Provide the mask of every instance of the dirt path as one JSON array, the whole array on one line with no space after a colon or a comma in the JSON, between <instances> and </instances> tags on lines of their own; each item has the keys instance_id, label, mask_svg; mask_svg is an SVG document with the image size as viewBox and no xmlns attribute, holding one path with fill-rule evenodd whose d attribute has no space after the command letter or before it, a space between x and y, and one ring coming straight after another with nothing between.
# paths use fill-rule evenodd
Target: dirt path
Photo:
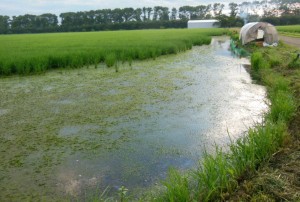
<instances>
[{"instance_id":1,"label":"dirt path","mask_svg":"<svg viewBox=\"0 0 300 202\"><path fill-rule=\"evenodd\" d=\"M285 36L280 35L279 38L280 40L289 45L300 48L300 38Z\"/></svg>"}]
</instances>

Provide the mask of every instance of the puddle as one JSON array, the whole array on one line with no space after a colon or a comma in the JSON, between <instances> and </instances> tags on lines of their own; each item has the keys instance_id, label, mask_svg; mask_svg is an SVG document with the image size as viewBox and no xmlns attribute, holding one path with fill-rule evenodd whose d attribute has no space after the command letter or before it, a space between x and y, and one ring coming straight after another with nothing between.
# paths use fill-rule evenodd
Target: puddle
<instances>
[{"instance_id":1,"label":"puddle","mask_svg":"<svg viewBox=\"0 0 300 202\"><path fill-rule=\"evenodd\" d=\"M5 152L0 152L0 156L3 160L0 164L0 196L9 197L17 190L21 194L14 196L22 198L44 195L41 190L46 191L46 197L69 197L81 198L96 190L103 190L109 185L115 191L122 186L126 186L131 192L153 186L166 176L167 171L170 166L183 170L194 167L201 156L204 148L211 150L214 144L225 146L229 143L228 130L234 139L243 135L248 128L261 121L262 115L267 109L264 87L252 83L251 78L242 64L249 64L248 60L234 57L229 50L229 39L225 37L216 37L209 46L195 47L190 51L176 55L162 57L152 60L134 62L132 66L120 67L120 73L115 73L114 69L98 68L67 70L64 74L54 71L42 75L18 79L8 78L0 80L1 91L6 100L0 103L0 135L14 134L16 142L6 140L1 146ZM14 109L8 113L4 109ZM25 89L30 89L30 93Z\"/></svg>"}]
</instances>

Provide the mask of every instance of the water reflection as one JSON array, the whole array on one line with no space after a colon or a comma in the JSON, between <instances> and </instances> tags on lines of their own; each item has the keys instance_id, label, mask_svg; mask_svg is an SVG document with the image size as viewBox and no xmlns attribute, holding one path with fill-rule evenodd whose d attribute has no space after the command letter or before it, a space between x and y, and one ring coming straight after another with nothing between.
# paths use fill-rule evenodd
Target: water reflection
<instances>
[{"instance_id":1,"label":"water reflection","mask_svg":"<svg viewBox=\"0 0 300 202\"><path fill-rule=\"evenodd\" d=\"M140 77L147 77L150 71L152 77L140 83L133 81L123 81L118 83L126 82L127 86L138 85L150 85L152 91L151 95L164 94L167 98L163 100L155 97L145 97L146 102L139 106L138 113L130 113L111 118L114 123L104 129L109 132L109 137L118 139L122 138L127 139L116 147L111 147L109 150L105 147L98 148L93 155L88 155L84 152L77 153L69 158L57 171L58 189L64 189L67 194L78 195L81 191L92 187L103 188L110 186L116 190L123 185L132 190L136 188L151 186L166 176L167 169L171 166L181 169L187 169L193 167L201 157L204 147L210 151L214 143L224 146L229 143L228 131L232 139L240 137L255 123L261 121L262 114L268 109L265 103L265 89L261 86L253 84L249 75L241 65L249 63L248 59L241 59L233 57L228 49L229 45L229 38L215 37L209 46L194 47L191 51L175 56L157 59L161 62L156 63L149 69L145 70L142 62L132 68L140 72ZM178 69L184 69L183 74L174 79L175 90L165 89L161 86L156 85L157 80L164 79L167 74ZM63 126L59 132L63 135L69 135L82 130L76 126ZM123 94L122 90L112 90L105 93L111 95ZM97 129L96 125L87 125L85 129ZM126 102L133 102L133 98L129 97ZM94 130L89 130L90 134Z\"/></svg>"}]
</instances>

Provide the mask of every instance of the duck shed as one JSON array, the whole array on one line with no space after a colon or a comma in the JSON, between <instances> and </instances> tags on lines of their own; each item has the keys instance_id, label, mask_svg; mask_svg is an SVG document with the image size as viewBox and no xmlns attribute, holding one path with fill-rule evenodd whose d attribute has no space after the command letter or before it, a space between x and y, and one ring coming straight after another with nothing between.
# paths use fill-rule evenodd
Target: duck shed
<instances>
[{"instance_id":1,"label":"duck shed","mask_svg":"<svg viewBox=\"0 0 300 202\"><path fill-rule=\"evenodd\" d=\"M278 44L278 33L276 29L272 24L264 22L254 22L246 24L241 28L240 35L240 41L241 39L243 45L248 43L252 41L259 40L263 40L266 45L271 45Z\"/></svg>"},{"instance_id":2,"label":"duck shed","mask_svg":"<svg viewBox=\"0 0 300 202\"><path fill-rule=\"evenodd\" d=\"M188 23L188 29L199 28L215 28L219 27L218 24L219 21L217 20L212 19L210 20L189 20Z\"/></svg>"}]
</instances>

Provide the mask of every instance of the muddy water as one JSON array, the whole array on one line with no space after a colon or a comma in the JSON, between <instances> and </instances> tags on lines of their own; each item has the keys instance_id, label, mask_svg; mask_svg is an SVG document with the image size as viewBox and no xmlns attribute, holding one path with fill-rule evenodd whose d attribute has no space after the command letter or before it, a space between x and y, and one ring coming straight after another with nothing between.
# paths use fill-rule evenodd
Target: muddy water
<instances>
[{"instance_id":1,"label":"muddy water","mask_svg":"<svg viewBox=\"0 0 300 202\"><path fill-rule=\"evenodd\" d=\"M249 75L242 66L250 61L232 56L229 50L229 38L218 37L208 46L194 47L191 51L171 56L161 57L155 60L136 62L131 66L126 64L120 65L120 72L102 67L74 70L60 70L37 76L0 79L1 100L0 105L1 164L0 171L0 196L4 199L37 199L52 200L60 197L82 197L110 185L112 192L124 185L131 191L152 186L165 177L170 166L185 170L194 167L201 156L203 149L212 150L214 144L226 146L229 142L229 136L234 139L242 136L248 128L261 121L262 115L267 109L264 87L253 84Z\"/></svg>"}]
</instances>

